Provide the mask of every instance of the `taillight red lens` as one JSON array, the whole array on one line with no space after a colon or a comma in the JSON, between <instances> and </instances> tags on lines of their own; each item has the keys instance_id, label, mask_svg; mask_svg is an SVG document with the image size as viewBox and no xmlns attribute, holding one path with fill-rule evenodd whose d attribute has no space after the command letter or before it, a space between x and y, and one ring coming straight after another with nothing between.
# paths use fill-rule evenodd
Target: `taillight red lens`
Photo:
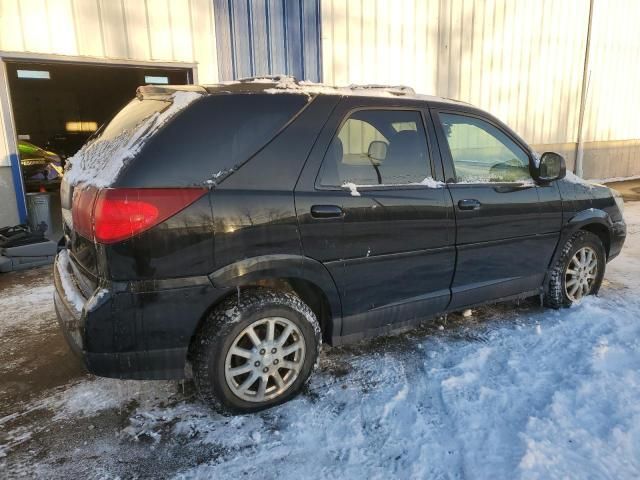
<instances>
[{"instance_id":1,"label":"taillight red lens","mask_svg":"<svg viewBox=\"0 0 640 480\"><path fill-rule=\"evenodd\" d=\"M206 189L196 188L167 188L149 189L121 188L94 191L95 204L90 212L89 219L89 235L86 234L86 210L82 204L83 196L78 196L78 204L74 197L74 228L81 234L98 242L108 244L125 240L143 232L163 222L185 208L206 193ZM81 229L76 227L76 216L81 217L80 222Z\"/></svg>"},{"instance_id":2,"label":"taillight red lens","mask_svg":"<svg viewBox=\"0 0 640 480\"><path fill-rule=\"evenodd\" d=\"M92 224L93 210L98 191L95 187L76 187L73 193L72 210L72 215L73 227L75 231L84 237L93 240L93 226Z\"/></svg>"}]
</instances>

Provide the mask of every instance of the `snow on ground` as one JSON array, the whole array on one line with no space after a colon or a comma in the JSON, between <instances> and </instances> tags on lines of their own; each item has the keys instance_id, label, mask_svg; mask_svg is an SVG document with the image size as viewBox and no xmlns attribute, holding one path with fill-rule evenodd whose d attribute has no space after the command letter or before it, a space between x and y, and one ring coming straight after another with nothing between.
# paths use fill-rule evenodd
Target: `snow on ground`
<instances>
[{"instance_id":1,"label":"snow on ground","mask_svg":"<svg viewBox=\"0 0 640 480\"><path fill-rule=\"evenodd\" d=\"M319 368L304 393L287 404L259 414L233 417L214 413L195 399L192 386L178 382L128 382L84 376L43 392L37 399L17 404L0 421L0 472L48 477L127 478L334 478L640 478L640 202L625 206L630 235L621 257L609 265L601 295L562 311L544 310L533 301L478 308L469 319L458 314L402 335L324 351ZM7 302L4 290L0 300Z\"/></svg>"},{"instance_id":2,"label":"snow on ground","mask_svg":"<svg viewBox=\"0 0 640 480\"><path fill-rule=\"evenodd\" d=\"M51 312L51 300L53 297L54 288L49 279L32 286L26 292L23 284L19 284L5 288L0 290L0 338L15 330L16 328L33 330L38 328L44 320L41 314Z\"/></svg>"}]
</instances>

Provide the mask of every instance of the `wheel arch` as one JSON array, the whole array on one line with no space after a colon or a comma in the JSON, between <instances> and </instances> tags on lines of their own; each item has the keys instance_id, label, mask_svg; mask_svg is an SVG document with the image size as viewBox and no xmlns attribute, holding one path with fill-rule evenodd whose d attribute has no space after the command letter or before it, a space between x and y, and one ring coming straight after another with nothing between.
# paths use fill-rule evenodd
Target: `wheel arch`
<instances>
[{"instance_id":1,"label":"wheel arch","mask_svg":"<svg viewBox=\"0 0 640 480\"><path fill-rule=\"evenodd\" d=\"M547 290L550 279L550 271L557 262L566 243L572 235L581 230L590 232L598 236L603 243L605 249L605 253L608 259L611 245L613 223L609 215L603 210L593 208L589 208L579 212L569 219L563 228L555 250L548 265L547 270L543 284L543 288Z\"/></svg>"},{"instance_id":2,"label":"wheel arch","mask_svg":"<svg viewBox=\"0 0 640 480\"><path fill-rule=\"evenodd\" d=\"M579 212L570 219L568 223L568 234L564 240L577 231L582 230L590 232L594 234L602 241L608 259L612 240L612 235L613 223L608 213L599 209L590 208Z\"/></svg>"},{"instance_id":3,"label":"wheel arch","mask_svg":"<svg viewBox=\"0 0 640 480\"><path fill-rule=\"evenodd\" d=\"M331 344L331 338L341 335L342 307L337 287L327 268L319 262L310 258L296 255L266 255L242 260L221 268L210 274L209 278L215 288L228 289L227 293L219 298L205 314L205 318L213 308L225 300L243 289L255 287L264 287L276 290L293 292L303 300L311 309L315 313L322 328L323 341Z\"/></svg>"}]
</instances>

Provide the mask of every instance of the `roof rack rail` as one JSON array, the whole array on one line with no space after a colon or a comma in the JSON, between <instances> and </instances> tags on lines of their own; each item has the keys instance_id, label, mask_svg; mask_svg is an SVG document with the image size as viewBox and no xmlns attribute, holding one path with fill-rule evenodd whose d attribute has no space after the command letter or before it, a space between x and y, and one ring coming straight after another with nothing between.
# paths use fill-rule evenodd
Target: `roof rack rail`
<instances>
[{"instance_id":1,"label":"roof rack rail","mask_svg":"<svg viewBox=\"0 0 640 480\"><path fill-rule=\"evenodd\" d=\"M161 99L170 95L178 91L191 91L203 93L207 93L206 89L199 85L146 85L142 86L139 86L136 91L136 97L141 100L144 99Z\"/></svg>"},{"instance_id":2,"label":"roof rack rail","mask_svg":"<svg viewBox=\"0 0 640 480\"><path fill-rule=\"evenodd\" d=\"M245 77L238 79L238 82L243 83L247 83L254 82L257 80L270 80L275 83L280 82L284 80L292 81L298 84L298 80L294 76L282 74L277 74L275 75L260 75L248 77Z\"/></svg>"},{"instance_id":3,"label":"roof rack rail","mask_svg":"<svg viewBox=\"0 0 640 480\"><path fill-rule=\"evenodd\" d=\"M402 95L415 95L414 89L408 86L402 85L393 85L371 84L360 85L352 84L348 86L349 89L358 90L365 90L369 89L374 90L383 90L395 95L401 96Z\"/></svg>"}]
</instances>

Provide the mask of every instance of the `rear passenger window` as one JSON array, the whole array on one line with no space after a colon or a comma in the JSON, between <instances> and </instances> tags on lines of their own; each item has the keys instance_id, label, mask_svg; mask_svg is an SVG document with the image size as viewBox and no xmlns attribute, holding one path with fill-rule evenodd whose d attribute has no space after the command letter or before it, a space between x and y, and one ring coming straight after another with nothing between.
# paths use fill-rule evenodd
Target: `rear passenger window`
<instances>
[{"instance_id":1,"label":"rear passenger window","mask_svg":"<svg viewBox=\"0 0 640 480\"><path fill-rule=\"evenodd\" d=\"M458 182L519 182L531 179L529 171L529 159L527 153L517 145L506 135L488 122L472 117L460 115L439 113L439 117L447 139Z\"/></svg>"},{"instance_id":2,"label":"rear passenger window","mask_svg":"<svg viewBox=\"0 0 640 480\"><path fill-rule=\"evenodd\" d=\"M320 186L339 186L350 183L362 186L389 185L402 185L419 183L431 176L431 168L428 156L427 144L421 114L416 111L392 110L362 110L351 114L341 127L326 153L320 177Z\"/></svg>"}]
</instances>

